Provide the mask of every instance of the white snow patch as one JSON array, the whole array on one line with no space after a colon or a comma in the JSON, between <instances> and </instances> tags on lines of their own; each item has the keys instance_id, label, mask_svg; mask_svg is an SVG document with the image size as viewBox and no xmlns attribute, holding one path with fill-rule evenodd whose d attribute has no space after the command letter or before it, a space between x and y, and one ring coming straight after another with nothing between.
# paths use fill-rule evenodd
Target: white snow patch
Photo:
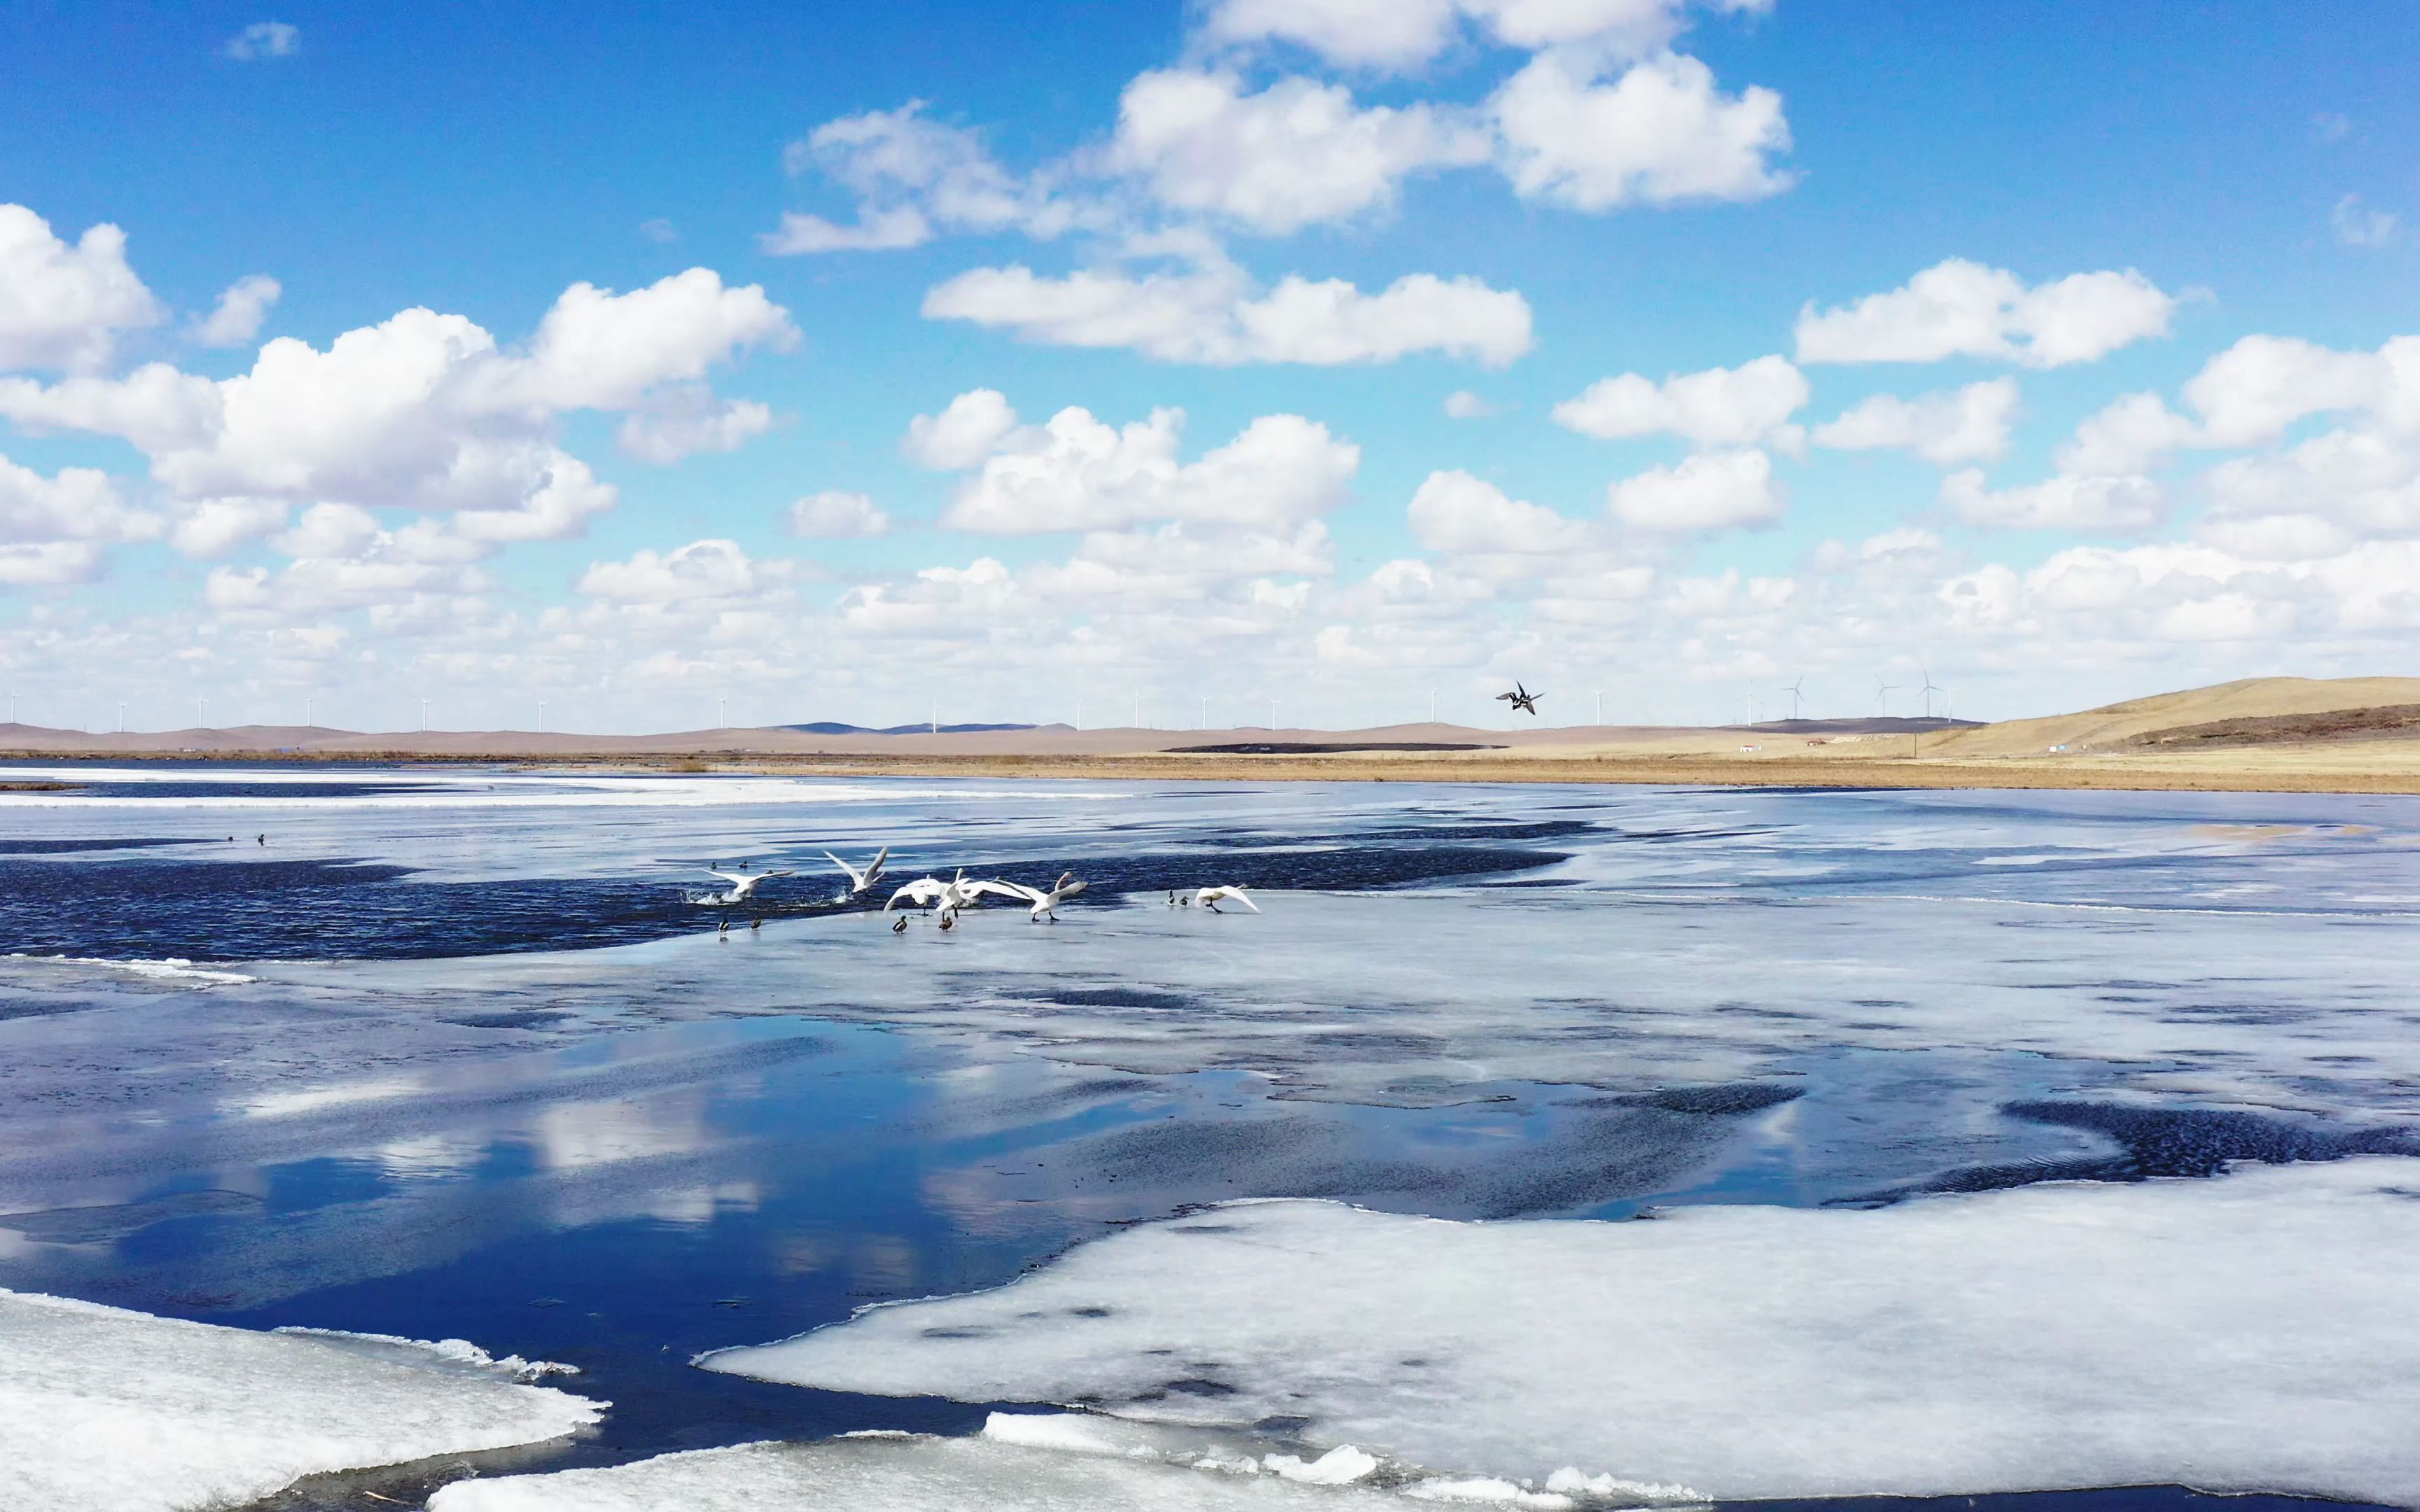
<instances>
[{"instance_id":1,"label":"white snow patch","mask_svg":"<svg viewBox=\"0 0 2420 1512\"><path fill-rule=\"evenodd\" d=\"M1715 1205L1670 1211L1649 1222L1454 1223L1299 1200L1241 1203L1117 1234L995 1292L870 1308L849 1322L780 1344L706 1356L706 1368L830 1389L978 1400L1097 1401L1124 1416L1209 1425L1303 1417L1303 1438L1512 1482L1545 1475L1551 1494L1596 1491L1578 1465L1633 1480L1679 1481L1717 1498L1949 1494L2180 1482L2213 1491L2294 1491L2413 1505L2420 1497L2420 1164L2374 1156L2324 1165L2252 1168L2209 1181L2047 1185L1859 1211Z\"/></svg>"},{"instance_id":2,"label":"white snow patch","mask_svg":"<svg viewBox=\"0 0 2420 1512\"><path fill-rule=\"evenodd\" d=\"M1304 1486L1274 1475L1220 1474L1118 1455L1060 1452L1003 1442L987 1435L970 1439L856 1435L808 1444L765 1443L670 1455L624 1466L455 1482L432 1496L427 1512L1404 1512L1402 1497L1357 1487Z\"/></svg>"},{"instance_id":3,"label":"white snow patch","mask_svg":"<svg viewBox=\"0 0 2420 1512\"><path fill-rule=\"evenodd\" d=\"M598 1421L603 1403L502 1378L511 1365L458 1340L432 1346L372 1337L370 1350L304 1334L255 1332L162 1318L61 1298L0 1289L0 1506L74 1512L164 1512L236 1505L271 1494L304 1475L542 1442Z\"/></svg>"},{"instance_id":4,"label":"white snow patch","mask_svg":"<svg viewBox=\"0 0 2420 1512\"><path fill-rule=\"evenodd\" d=\"M1363 1479L1378 1467L1378 1459L1350 1443L1335 1447L1310 1463L1293 1455L1269 1455L1263 1459L1264 1469L1287 1479L1311 1485L1345 1485Z\"/></svg>"}]
</instances>

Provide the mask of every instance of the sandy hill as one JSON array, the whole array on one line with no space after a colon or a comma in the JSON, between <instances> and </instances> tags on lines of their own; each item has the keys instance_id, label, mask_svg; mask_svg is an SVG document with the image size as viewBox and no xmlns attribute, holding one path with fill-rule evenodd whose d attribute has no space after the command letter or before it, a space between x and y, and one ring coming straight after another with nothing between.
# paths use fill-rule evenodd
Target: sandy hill
<instances>
[{"instance_id":1,"label":"sandy hill","mask_svg":"<svg viewBox=\"0 0 2420 1512\"><path fill-rule=\"evenodd\" d=\"M2062 744L2071 751L2134 748L2144 737L2180 729L2242 720L2267 720L2355 709L2420 704L2420 678L2318 679L2273 677L2236 681L2207 687L2142 698L2074 714L1997 723L1941 738L1931 749L1946 758L2037 755Z\"/></svg>"}]
</instances>

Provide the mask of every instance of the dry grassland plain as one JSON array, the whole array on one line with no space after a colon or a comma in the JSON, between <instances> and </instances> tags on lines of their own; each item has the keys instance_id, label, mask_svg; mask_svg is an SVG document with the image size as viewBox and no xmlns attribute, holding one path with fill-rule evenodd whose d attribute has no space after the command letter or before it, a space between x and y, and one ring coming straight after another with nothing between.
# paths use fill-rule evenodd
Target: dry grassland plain
<instances>
[{"instance_id":1,"label":"dry grassland plain","mask_svg":"<svg viewBox=\"0 0 2420 1512\"><path fill-rule=\"evenodd\" d=\"M369 734L287 726L102 736L19 726L0 731L0 756L26 759L474 762L611 771L714 771L810 776L895 776L1235 781L1562 782L1753 786L2420 793L2420 679L2261 679L2147 698L2066 716L1959 727L1916 720L1810 721L1729 728L1528 727L1502 731L1428 723L1372 730L1075 731L1064 726L972 733L820 735L783 728L618 737L504 732Z\"/></svg>"}]
</instances>

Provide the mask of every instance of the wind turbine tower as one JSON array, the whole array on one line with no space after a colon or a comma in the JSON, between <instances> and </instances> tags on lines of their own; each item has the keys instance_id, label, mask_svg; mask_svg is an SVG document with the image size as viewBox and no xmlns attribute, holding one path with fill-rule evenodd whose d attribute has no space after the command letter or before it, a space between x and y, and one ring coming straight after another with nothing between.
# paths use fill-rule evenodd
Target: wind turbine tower
<instances>
[{"instance_id":1,"label":"wind turbine tower","mask_svg":"<svg viewBox=\"0 0 2420 1512\"><path fill-rule=\"evenodd\" d=\"M1794 721L1800 717L1801 696L1804 679L1802 675L1791 685L1786 685L1778 690L1789 693L1792 700L1791 718Z\"/></svg>"},{"instance_id":2,"label":"wind turbine tower","mask_svg":"<svg viewBox=\"0 0 2420 1512\"><path fill-rule=\"evenodd\" d=\"M1888 692L1898 690L1897 685L1889 685L1877 678L1877 701L1876 713L1878 717L1886 716Z\"/></svg>"},{"instance_id":3,"label":"wind turbine tower","mask_svg":"<svg viewBox=\"0 0 2420 1512\"><path fill-rule=\"evenodd\" d=\"M1921 691L1925 701L1925 715L1928 719L1932 717L1931 698L1933 694L1947 691L1932 683L1928 670L1924 674L1924 682Z\"/></svg>"}]
</instances>

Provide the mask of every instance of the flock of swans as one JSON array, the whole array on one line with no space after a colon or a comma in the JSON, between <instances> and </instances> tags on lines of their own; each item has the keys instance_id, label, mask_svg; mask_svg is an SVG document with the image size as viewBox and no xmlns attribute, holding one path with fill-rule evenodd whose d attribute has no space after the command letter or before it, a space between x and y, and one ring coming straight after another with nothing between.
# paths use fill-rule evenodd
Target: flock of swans
<instances>
[{"instance_id":1,"label":"flock of swans","mask_svg":"<svg viewBox=\"0 0 2420 1512\"><path fill-rule=\"evenodd\" d=\"M954 930L960 911L977 905L989 895L1027 905L1031 923L1057 923L1057 906L1086 889L1087 884L1070 872L1062 873L1047 889L998 878L970 880L961 867L948 882L930 874L896 887L880 910L886 917L907 905L922 907L941 932ZM787 868L751 872L744 870L723 870L710 862L705 872L728 885L728 890L691 899L698 903L729 907L751 903L759 885L769 879L795 874ZM828 851L822 853L847 877L848 887L830 901L842 904L867 896L882 881L891 848L884 846L862 869ZM1198 907L1218 914L1220 902L1235 903L1255 913L1260 912L1242 884L1168 891L1169 907ZM905 913L892 924L892 933L905 933L909 919ZM727 936L732 926L726 916L717 932ZM750 921L750 930L761 930L762 915Z\"/></svg>"}]
</instances>

